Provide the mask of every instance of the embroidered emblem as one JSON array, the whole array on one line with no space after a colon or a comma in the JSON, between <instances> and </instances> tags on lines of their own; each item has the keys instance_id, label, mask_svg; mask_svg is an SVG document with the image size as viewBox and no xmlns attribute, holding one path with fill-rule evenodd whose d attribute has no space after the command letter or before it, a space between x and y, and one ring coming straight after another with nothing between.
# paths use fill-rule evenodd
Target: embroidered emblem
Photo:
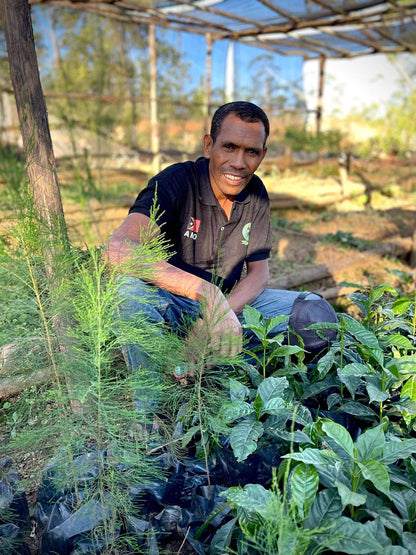
<instances>
[{"instance_id":1,"label":"embroidered emblem","mask_svg":"<svg viewBox=\"0 0 416 555\"><path fill-rule=\"evenodd\" d=\"M191 217L189 220L187 228L187 230L192 231L196 233L198 232L200 224L200 220L194 219L196 218Z\"/></svg>"},{"instance_id":2,"label":"embroidered emblem","mask_svg":"<svg viewBox=\"0 0 416 555\"><path fill-rule=\"evenodd\" d=\"M198 220L193 217L191 217L188 222L187 229L185 233L184 234L185 237L188 237L194 240L198 239L197 238L197 234L199 229L200 224L200 220Z\"/></svg>"},{"instance_id":3,"label":"embroidered emblem","mask_svg":"<svg viewBox=\"0 0 416 555\"><path fill-rule=\"evenodd\" d=\"M244 245L248 245L249 241L250 232L251 228L251 222L245 225L242 230L243 240L240 242Z\"/></svg>"}]
</instances>

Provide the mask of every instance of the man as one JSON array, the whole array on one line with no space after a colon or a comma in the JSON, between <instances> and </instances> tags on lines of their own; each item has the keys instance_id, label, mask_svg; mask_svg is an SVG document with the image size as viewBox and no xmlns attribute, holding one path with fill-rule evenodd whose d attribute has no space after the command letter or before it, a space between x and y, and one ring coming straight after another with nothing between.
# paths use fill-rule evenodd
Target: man
<instances>
[{"instance_id":1,"label":"man","mask_svg":"<svg viewBox=\"0 0 416 555\"><path fill-rule=\"evenodd\" d=\"M185 316L194 321L196 328L203 325L209 338L211 350L225 356L237 355L242 350L242 312L246 304L256 308L267 318L283 314L289 315L299 292L266 290L269 275L268 260L272 246L269 199L263 183L255 174L267 151L266 143L269 133L269 121L263 110L249 102L238 101L222 105L213 116L210 133L203 137L204 157L194 162L186 162L172 165L150 180L148 186L140 193L125 220L112 236L109 243L109 258L112 263L122 266L131 259L133 249L149 234L152 207L157 204L159 217L152 232L162 233L172 246L172 255L168 261L155 264L149 285L133 275L125 280L122 288L120 305L122 316L127 319L135 312L141 311L155 322L166 322L176 330ZM128 362L134 367L147 364L143 346L129 345L127 349Z\"/></svg>"}]
</instances>

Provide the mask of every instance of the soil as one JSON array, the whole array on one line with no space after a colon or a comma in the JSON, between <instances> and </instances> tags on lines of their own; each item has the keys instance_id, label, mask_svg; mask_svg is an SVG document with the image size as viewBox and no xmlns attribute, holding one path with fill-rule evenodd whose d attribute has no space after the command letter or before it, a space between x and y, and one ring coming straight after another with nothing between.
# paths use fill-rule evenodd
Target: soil
<instances>
[{"instance_id":1,"label":"soil","mask_svg":"<svg viewBox=\"0 0 416 555\"><path fill-rule=\"evenodd\" d=\"M341 179L336 160L325 160L305 168L288 169L269 163L262 175L271 197L274 244L270 261L271 281L294 275L298 276L317 266L326 266L329 274L317 280L298 283L293 289L306 289L324 293L330 291L327 297L338 309L353 312L353 305L340 289L340 283L344 281L365 286L386 283L412 291L415 287L415 270L410 265L411 249L415 250L416 211L416 163L391 158L377 161L354 161L347 179ZM88 244L103 245L113 231L123 220L138 191L145 185L147 178L145 170L100 169L100 190L103 194L108 186L117 192L109 199L100 201L92 199L82 205L71 200L72 175L58 166L58 175L62 191L65 215L72 243L82 245ZM24 479L32 479L48 459L37 453L26 453L15 461L18 471ZM367 255L387 242L395 244L398 248L389 255ZM33 484L26 492L30 504L34 504L37 487ZM350 264L360 252L365 254L356 263ZM407 276L407 285L400 279L398 275ZM93 172L93 177L97 178L97 172Z\"/></svg>"}]
</instances>

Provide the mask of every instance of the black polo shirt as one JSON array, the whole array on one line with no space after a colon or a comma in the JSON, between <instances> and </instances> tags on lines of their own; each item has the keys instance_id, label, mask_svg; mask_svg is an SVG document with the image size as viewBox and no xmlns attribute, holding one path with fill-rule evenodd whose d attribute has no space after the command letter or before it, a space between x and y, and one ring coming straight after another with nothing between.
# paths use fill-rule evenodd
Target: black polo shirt
<instances>
[{"instance_id":1,"label":"black polo shirt","mask_svg":"<svg viewBox=\"0 0 416 555\"><path fill-rule=\"evenodd\" d=\"M171 165L150 180L146 188L140 192L129 213L137 212L149 216L156 196L157 214L157 223L169 244L171 255L169 262L175 266L209 281L214 281L226 292L230 291L241 277L244 263L269 258L271 247L270 205L264 183L254 175L243 191L235 197L229 221L211 189L208 167L208 159L200 158L195 162L187 162Z\"/></svg>"}]
</instances>

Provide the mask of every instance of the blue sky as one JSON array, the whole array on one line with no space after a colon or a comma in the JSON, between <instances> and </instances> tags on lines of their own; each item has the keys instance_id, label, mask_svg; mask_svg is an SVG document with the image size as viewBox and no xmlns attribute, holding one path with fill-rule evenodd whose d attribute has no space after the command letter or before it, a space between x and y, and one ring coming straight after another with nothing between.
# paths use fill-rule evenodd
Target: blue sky
<instances>
[{"instance_id":1,"label":"blue sky","mask_svg":"<svg viewBox=\"0 0 416 555\"><path fill-rule=\"evenodd\" d=\"M297 56L281 56L272 54L267 50L238 43L234 43L235 73L235 98L241 98L238 91L244 91L251 83L251 79L257 68L250 67L251 61L260 55L274 57L269 64L269 71L274 71L274 76L277 81L302 83L302 58ZM185 83L184 91L188 92L196 87L205 75L206 67L206 41L204 35L194 34L165 29L157 28L157 35L168 41L176 48L180 48L184 63L189 65L189 83ZM214 41L212 51L212 89L223 89L225 85L226 60L229 41ZM32 10L32 17L35 30L42 35L46 47L50 36L49 30L50 24L47 14L48 6L34 6Z\"/></svg>"}]
</instances>

